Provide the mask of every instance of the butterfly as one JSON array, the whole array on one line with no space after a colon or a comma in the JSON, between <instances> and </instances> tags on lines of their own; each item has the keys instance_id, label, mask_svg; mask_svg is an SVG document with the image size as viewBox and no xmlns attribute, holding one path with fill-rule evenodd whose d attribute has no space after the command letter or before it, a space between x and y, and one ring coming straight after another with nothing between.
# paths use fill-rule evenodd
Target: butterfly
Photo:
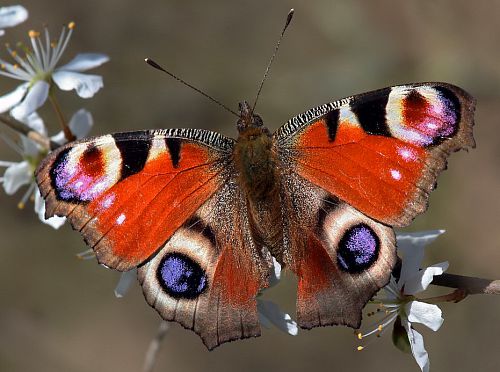
<instances>
[{"instance_id":1,"label":"butterfly","mask_svg":"<svg viewBox=\"0 0 500 372\"><path fill-rule=\"evenodd\" d=\"M228 341L261 335L255 297L268 283L273 257L297 276L297 322L304 329L333 324L359 328L363 306L387 282L397 259L393 227L404 227L427 208L429 193L434 189L437 176L446 166L449 153L475 146L472 131L475 100L462 89L446 83L418 83L391 87L353 96L319 106L292 118L272 134L246 101L239 104L238 138L234 140L216 132L198 129L162 129L110 134L69 143L50 153L36 171L36 179L46 203L46 216L65 216L93 250L99 263L120 271L138 268L138 278L147 301L166 320L175 321L197 333L209 349Z\"/></svg>"}]
</instances>

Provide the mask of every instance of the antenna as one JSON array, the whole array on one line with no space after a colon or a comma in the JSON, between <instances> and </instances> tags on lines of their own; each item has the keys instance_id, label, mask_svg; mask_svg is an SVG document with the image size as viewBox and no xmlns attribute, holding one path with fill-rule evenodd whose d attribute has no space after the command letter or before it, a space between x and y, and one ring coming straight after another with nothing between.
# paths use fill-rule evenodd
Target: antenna
<instances>
[{"instance_id":1,"label":"antenna","mask_svg":"<svg viewBox=\"0 0 500 372\"><path fill-rule=\"evenodd\" d=\"M265 81L268 75L271 66L277 53L285 32L291 22L292 19L294 14L294 10L293 8L288 12L284 27L283 28L280 36L276 44L275 49L268 64L261 82L251 111L253 113Z\"/></svg>"},{"instance_id":2,"label":"antenna","mask_svg":"<svg viewBox=\"0 0 500 372\"><path fill-rule=\"evenodd\" d=\"M226 110L239 118L241 116L240 115L226 106L216 99L205 93L199 89L188 83L182 79L178 77L172 73L168 71L161 66L150 58L145 58L145 62L156 69L157 69L167 74L176 80L206 97L207 98L214 102Z\"/></svg>"}]
</instances>

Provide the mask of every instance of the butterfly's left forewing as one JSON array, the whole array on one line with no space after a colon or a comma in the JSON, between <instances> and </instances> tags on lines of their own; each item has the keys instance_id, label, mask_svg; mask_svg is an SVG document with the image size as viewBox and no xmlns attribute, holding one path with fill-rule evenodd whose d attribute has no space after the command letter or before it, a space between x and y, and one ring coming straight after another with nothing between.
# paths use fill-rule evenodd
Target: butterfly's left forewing
<instances>
[{"instance_id":1,"label":"butterfly's left forewing","mask_svg":"<svg viewBox=\"0 0 500 372\"><path fill-rule=\"evenodd\" d=\"M37 180L47 204L47 216L63 215L68 217L73 227L81 232L88 244L94 249L99 262L116 269L125 270L138 267L138 274L147 302L158 311L164 319L177 322L199 334L206 346L211 349L224 342L260 335L260 330L255 297L259 290L267 286L267 279L272 262L269 252L254 242L250 232L246 200L237 184L234 166L231 160L233 141L213 132L188 129L173 129L113 134L71 143L49 154L36 172Z\"/></svg>"},{"instance_id":2,"label":"butterfly's left forewing","mask_svg":"<svg viewBox=\"0 0 500 372\"><path fill-rule=\"evenodd\" d=\"M223 170L233 144L232 140L215 133L201 130L181 129L121 133L88 139L68 144L51 153L38 168L36 176L42 195L46 200L46 217L54 215L67 216L75 229L81 232L86 242L94 249L99 262L116 269L127 270L137 266L155 253L173 234L223 184L225 176Z\"/></svg>"}]
</instances>

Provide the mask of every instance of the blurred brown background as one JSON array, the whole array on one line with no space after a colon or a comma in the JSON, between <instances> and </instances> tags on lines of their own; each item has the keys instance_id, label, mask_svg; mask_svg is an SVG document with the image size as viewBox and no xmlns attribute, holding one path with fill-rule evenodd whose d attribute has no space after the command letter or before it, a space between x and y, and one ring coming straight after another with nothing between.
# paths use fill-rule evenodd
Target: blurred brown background
<instances>
[{"instance_id":1,"label":"blurred brown background","mask_svg":"<svg viewBox=\"0 0 500 372\"><path fill-rule=\"evenodd\" d=\"M95 51L110 54L111 61L95 72L104 75L105 87L92 100L82 100L73 93L59 93L67 117L82 106L90 110L95 118L94 134L145 128L194 127L217 130L229 136L236 136L235 119L211 102L147 66L142 59L151 56L178 74L235 109L240 99L252 100L288 10L294 6L296 14L264 90L257 110L272 130L308 108L352 94L400 83L422 81L446 81L463 87L477 98L476 150L452 155L448 170L439 179L439 187L432 195L428 212L416 219L408 231L441 228L448 230L428 251L427 264L450 260L450 273L500 278L500 201L500 1L427 0L315 1L231 1L33 0L20 2L30 10L30 20L4 35L2 42L28 41L26 31L47 23L54 37L63 23L74 20L78 27L62 62L68 61L76 52ZM148 344L158 328L159 315L144 302L138 283L124 299L116 299L113 294L119 275L92 262L76 260L75 254L87 249L80 236L67 225L57 232L39 222L29 206L22 212L15 207L23 192L12 198L0 191L0 371L140 371ZM295 338L274 330L263 330L263 337L224 345L209 353L195 334L174 324L161 347L156 371L233 371L278 370L296 371L419 370L413 359L393 348L389 333L361 352L355 351L357 341L349 328L327 328L303 331ZM437 334L422 328L433 371L500 371L500 297L477 296L467 298L463 303L442 305L445 322ZM265 295L294 315L295 280L288 274L283 282ZM19 161L17 155L1 144L0 159ZM58 130L52 111L42 111L51 132ZM0 79L0 95L11 90L14 82Z\"/></svg>"}]
</instances>

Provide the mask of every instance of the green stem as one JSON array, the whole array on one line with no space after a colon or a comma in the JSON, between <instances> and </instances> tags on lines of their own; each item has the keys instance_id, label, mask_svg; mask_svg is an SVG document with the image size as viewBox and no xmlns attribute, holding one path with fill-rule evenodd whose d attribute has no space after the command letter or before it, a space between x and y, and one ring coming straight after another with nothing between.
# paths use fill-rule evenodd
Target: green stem
<instances>
[{"instance_id":1,"label":"green stem","mask_svg":"<svg viewBox=\"0 0 500 372\"><path fill-rule=\"evenodd\" d=\"M454 302L456 303L466 298L468 294L466 290L462 289L456 289L456 290L446 295L438 296L429 298L419 299L420 301L432 304L435 304L445 302Z\"/></svg>"},{"instance_id":2,"label":"green stem","mask_svg":"<svg viewBox=\"0 0 500 372\"><path fill-rule=\"evenodd\" d=\"M59 146L57 143L53 142L47 137L35 131L25 124L16 120L13 118L5 114L0 114L0 122L2 123L11 129L21 134L32 140L44 148L48 150L53 150Z\"/></svg>"},{"instance_id":3,"label":"green stem","mask_svg":"<svg viewBox=\"0 0 500 372\"><path fill-rule=\"evenodd\" d=\"M59 104L53 91L52 90L49 94L49 99L55 111L60 123L65 137L68 142L73 142L76 138L71 131L65 119Z\"/></svg>"}]
</instances>

